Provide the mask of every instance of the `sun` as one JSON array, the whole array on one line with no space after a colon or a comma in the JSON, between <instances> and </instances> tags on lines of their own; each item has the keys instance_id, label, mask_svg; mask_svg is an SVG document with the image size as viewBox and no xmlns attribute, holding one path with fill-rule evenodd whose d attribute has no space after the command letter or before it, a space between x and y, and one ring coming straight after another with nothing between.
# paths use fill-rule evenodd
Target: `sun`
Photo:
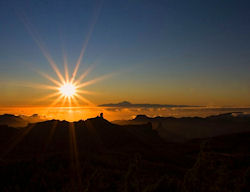
<instances>
[{"instance_id":1,"label":"sun","mask_svg":"<svg viewBox=\"0 0 250 192\"><path fill-rule=\"evenodd\" d=\"M79 67L80 61L78 61L74 70L71 75L69 74L68 69L67 62L64 63L65 77L60 71L56 64L53 61L49 60L52 67L58 78L59 79L56 79L45 73L38 71L41 75L55 85L43 85L45 84L36 85L36 87L54 90L55 92L48 95L39 99L39 101L41 100L45 100L50 99L54 97L56 97L54 101L52 102L50 106L72 107L77 106L75 107L84 106L96 106L95 104L88 100L85 96L86 95L93 95L97 93L90 91L89 91L85 89L85 87L110 77L113 74L109 74L97 77L98 78L91 79L87 81L83 81L92 69L92 67L90 67L85 71L77 77L77 72ZM81 103L78 102L80 101Z\"/></svg>"},{"instance_id":2,"label":"sun","mask_svg":"<svg viewBox=\"0 0 250 192\"><path fill-rule=\"evenodd\" d=\"M95 64L94 62L80 74L78 73L80 65L82 61L85 52L86 44L83 44L82 49L79 56L73 69L68 69L68 64L67 57L64 52L63 57L64 73L63 68L59 68L49 53L43 45L39 38L37 38L35 34L33 34L31 30L32 35L40 48L42 52L52 68L56 75L56 77L51 77L48 73L44 73L40 71L37 72L51 82L48 84L34 84L33 88L39 88L43 89L54 90L54 92L50 94L38 99L38 101L46 100L51 101L54 97L54 101L48 106L51 107L53 106L58 107L63 107L96 106L93 102L86 98L86 95L94 95L97 93L90 91L86 90L86 87L96 83L110 77L114 75L114 73L107 74L91 79L87 80L85 79L92 70Z\"/></svg>"},{"instance_id":3,"label":"sun","mask_svg":"<svg viewBox=\"0 0 250 192\"><path fill-rule=\"evenodd\" d=\"M66 83L62 85L59 89L60 92L63 96L70 97L74 96L76 92L76 88L75 85L74 85L71 83Z\"/></svg>"},{"instance_id":4,"label":"sun","mask_svg":"<svg viewBox=\"0 0 250 192\"><path fill-rule=\"evenodd\" d=\"M37 31L33 27L29 21L28 18L24 17L23 21L28 30L28 31L38 46L52 68L56 75L54 78L47 73L41 72L39 69L37 72L48 80L50 81L50 83L44 84L39 84L30 82L28 85L36 89L44 89L52 91L53 90L55 92L43 96L35 100L35 102L47 101L52 103L47 107L69 107L93 106L97 106L92 102L86 98L86 95L96 95L96 92L86 90L86 87L108 78L112 77L115 73L111 73L96 77L92 79L86 80L86 76L91 72L96 63L94 62L79 75L79 68L84 56L86 48L94 27L96 21L90 26L93 26L89 29L88 34L84 42L80 51L80 55L76 61L74 68L68 69L68 62L67 55L63 47L63 54L63 59L62 64L59 68L48 51L44 45ZM70 64L69 67L74 66ZM64 65L64 70L62 69ZM93 97L90 98L93 99Z\"/></svg>"},{"instance_id":5,"label":"sun","mask_svg":"<svg viewBox=\"0 0 250 192\"><path fill-rule=\"evenodd\" d=\"M93 107L96 106L94 103L87 99L85 95L96 95L96 92L86 90L87 86L91 85L110 77L113 76L113 73L108 74L91 79L86 81L85 78L90 72L94 66L91 66L78 76L77 75L81 59L77 62L72 74L69 74L67 62L64 62L64 76L59 69L52 59L48 59L51 66L58 78L54 78L47 74L40 71L38 71L41 75L51 82L54 85L42 84L35 84L35 88L40 88L52 90L56 91L52 93L39 99L38 101L51 99L54 98L56 99L51 103L50 107L54 106L59 107L66 107L66 106L70 107L89 106Z\"/></svg>"},{"instance_id":6,"label":"sun","mask_svg":"<svg viewBox=\"0 0 250 192\"><path fill-rule=\"evenodd\" d=\"M40 84L36 85L36 87L48 89L57 91L39 99L39 101L41 100L45 100L50 99L54 97L56 97L54 101L55 102L52 102L50 106L73 107L86 106L96 106L95 104L88 100L85 96L86 95L94 95L97 93L95 92L89 91L84 88L99 81L101 81L113 75L109 74L97 77L98 78L91 79L87 81L83 81L92 69L92 67L90 67L85 71L77 77L77 73L79 66L80 62L79 60L72 74L70 75L68 71L68 69L67 62L64 63L65 77L60 71L56 64L52 61L50 61L50 63L58 78L59 79L56 79L45 73L38 71L41 75L55 85L50 85ZM78 102L80 101L81 103Z\"/></svg>"}]
</instances>

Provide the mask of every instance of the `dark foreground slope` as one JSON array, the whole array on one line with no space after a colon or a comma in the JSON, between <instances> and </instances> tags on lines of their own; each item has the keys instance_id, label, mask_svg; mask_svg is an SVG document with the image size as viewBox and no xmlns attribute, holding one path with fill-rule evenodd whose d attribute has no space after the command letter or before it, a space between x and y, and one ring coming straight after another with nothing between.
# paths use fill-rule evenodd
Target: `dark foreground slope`
<instances>
[{"instance_id":1,"label":"dark foreground slope","mask_svg":"<svg viewBox=\"0 0 250 192\"><path fill-rule=\"evenodd\" d=\"M1 191L245 191L249 191L250 161L250 146L249 142L250 132L232 134L206 139L196 139L181 143L171 143L164 141L152 127L150 123L138 125L126 125L122 126L113 124L101 118L97 117L89 120L70 123L66 121L60 121L52 120L29 125L22 129L17 129L6 126L0 126L0 146L1 158L0 163Z\"/></svg>"}]
</instances>

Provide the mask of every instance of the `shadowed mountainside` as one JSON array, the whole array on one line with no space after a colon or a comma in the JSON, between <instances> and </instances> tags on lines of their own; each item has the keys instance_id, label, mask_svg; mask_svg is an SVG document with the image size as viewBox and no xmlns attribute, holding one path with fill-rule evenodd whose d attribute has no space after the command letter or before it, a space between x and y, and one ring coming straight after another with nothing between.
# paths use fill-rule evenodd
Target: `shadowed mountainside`
<instances>
[{"instance_id":1,"label":"shadowed mountainside","mask_svg":"<svg viewBox=\"0 0 250 192\"><path fill-rule=\"evenodd\" d=\"M245 115L239 112L235 112L233 113L227 113L208 117L204 118L198 117L185 117L181 118L167 117L159 117L151 118L144 115L137 115L135 119L129 120L119 120L112 123L123 125L129 124L130 125L136 125L140 124L151 123L153 127L153 129L157 131L161 137L168 141L184 141L195 138L204 138L217 136L226 134L242 132L250 131L250 115Z\"/></svg>"},{"instance_id":2,"label":"shadowed mountainside","mask_svg":"<svg viewBox=\"0 0 250 192\"><path fill-rule=\"evenodd\" d=\"M236 133L210 138L193 139L182 143L165 142L152 127L151 123L132 125L116 125L100 117L72 123L65 121L52 120L31 124L23 128L14 128L4 125L0 126L0 175L2 179L0 186L0 191L230 191L249 191L250 159L249 142L250 132ZM141 120L149 117L137 116Z\"/></svg>"},{"instance_id":3,"label":"shadowed mountainside","mask_svg":"<svg viewBox=\"0 0 250 192\"><path fill-rule=\"evenodd\" d=\"M70 129L74 129L76 139L80 148L86 150L103 150L116 148L120 150L123 148L126 148L130 150L133 150L137 148L150 147L155 144L163 144L164 142L158 135L156 131L152 130L151 124L142 125L138 125L122 126L113 124L102 118L98 117L84 121L80 121L72 123L66 121L52 120L31 124L26 127L19 130L13 131L13 128L10 128L11 131L5 131L9 129L5 125L0 128L1 134L9 134L9 137L18 133L27 131L27 135L23 139L18 145L19 146L26 145L31 148L42 149L44 142L48 141L52 142L51 146L56 145L57 150L68 148L68 144ZM5 139L8 140L8 137L4 137Z\"/></svg>"}]
</instances>

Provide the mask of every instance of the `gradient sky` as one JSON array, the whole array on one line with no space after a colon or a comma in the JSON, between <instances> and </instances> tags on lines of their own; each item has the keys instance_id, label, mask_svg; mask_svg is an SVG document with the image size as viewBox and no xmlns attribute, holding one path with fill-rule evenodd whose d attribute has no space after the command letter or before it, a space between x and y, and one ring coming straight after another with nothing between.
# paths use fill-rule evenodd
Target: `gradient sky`
<instances>
[{"instance_id":1,"label":"gradient sky","mask_svg":"<svg viewBox=\"0 0 250 192\"><path fill-rule=\"evenodd\" d=\"M0 105L5 106L45 105L52 101L33 102L33 100L49 93L51 91L27 86L30 83L50 83L36 71L42 71L54 77L57 77L31 35L24 22L29 22L33 29L39 36L48 51L56 62L59 68L63 70L63 48L68 56L69 67L72 71L89 32L91 32L83 60L79 69L79 74L83 73L91 65L95 63L95 67L85 80L89 80L110 73L116 73L111 77L88 87L86 89L100 93L93 96L88 95L85 97L97 104L115 102L126 100L136 103L185 104L190 105L221 106L250 106L250 12L250 1L223 1L213 0L205 1L179 0L159 1L135 0L74 1L58 0L1 0L0 5Z\"/></svg>"}]
</instances>

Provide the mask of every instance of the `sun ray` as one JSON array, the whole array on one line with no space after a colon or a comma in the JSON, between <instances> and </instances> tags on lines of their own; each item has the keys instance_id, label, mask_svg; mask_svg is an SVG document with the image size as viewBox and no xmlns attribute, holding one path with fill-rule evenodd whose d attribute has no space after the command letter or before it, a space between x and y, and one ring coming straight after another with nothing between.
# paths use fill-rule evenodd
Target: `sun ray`
<instances>
[{"instance_id":1,"label":"sun ray","mask_svg":"<svg viewBox=\"0 0 250 192\"><path fill-rule=\"evenodd\" d=\"M61 95L57 98L57 99L50 104L49 108L52 107L56 106L56 104L60 102L60 100L65 96Z\"/></svg>"},{"instance_id":2,"label":"sun ray","mask_svg":"<svg viewBox=\"0 0 250 192\"><path fill-rule=\"evenodd\" d=\"M29 87L37 89L47 89L54 90L58 90L58 87L53 86L45 84L32 83L28 82L30 83L24 82L26 83L21 83L21 85L25 87Z\"/></svg>"},{"instance_id":3,"label":"sun ray","mask_svg":"<svg viewBox=\"0 0 250 192\"><path fill-rule=\"evenodd\" d=\"M53 125L51 129L50 130L48 137L48 139L46 139L43 149L43 151L41 155L44 155L48 148L49 148L49 144L50 144L53 138L54 133L55 133L58 122L59 121L55 121L54 123L53 121Z\"/></svg>"},{"instance_id":4,"label":"sun ray","mask_svg":"<svg viewBox=\"0 0 250 192\"><path fill-rule=\"evenodd\" d=\"M95 11L93 19L88 32L84 43L83 44L78 60L77 60L75 68L72 75L71 82L73 82L75 78L77 73L82 60L87 46L94 29L96 23L100 12L101 6L101 4L99 4L99 5Z\"/></svg>"},{"instance_id":5,"label":"sun ray","mask_svg":"<svg viewBox=\"0 0 250 192\"><path fill-rule=\"evenodd\" d=\"M16 147L24 138L33 128L35 124L30 124L25 128L23 129L21 133L13 137L8 144L8 145L5 149L5 150L0 156L0 158L3 158L4 157Z\"/></svg>"},{"instance_id":6,"label":"sun ray","mask_svg":"<svg viewBox=\"0 0 250 192\"><path fill-rule=\"evenodd\" d=\"M38 83L37 88L48 89L54 90L58 90L58 87L47 85L40 84L40 86Z\"/></svg>"},{"instance_id":7,"label":"sun ray","mask_svg":"<svg viewBox=\"0 0 250 192\"><path fill-rule=\"evenodd\" d=\"M76 137L75 128L74 123L69 123L69 141L70 149L71 165L73 173L74 174L72 178L72 182L74 185L76 181L77 187L80 190L82 184L81 173L81 168L79 158L79 154Z\"/></svg>"},{"instance_id":8,"label":"sun ray","mask_svg":"<svg viewBox=\"0 0 250 192\"><path fill-rule=\"evenodd\" d=\"M99 81L101 81L108 78L112 76L114 74L109 74L99 77L96 78L85 82L76 86L76 88L82 88L90 85L95 83Z\"/></svg>"},{"instance_id":9,"label":"sun ray","mask_svg":"<svg viewBox=\"0 0 250 192\"><path fill-rule=\"evenodd\" d=\"M69 108L73 107L72 106L71 103L72 105L71 101L71 98L69 96L68 99Z\"/></svg>"},{"instance_id":10,"label":"sun ray","mask_svg":"<svg viewBox=\"0 0 250 192\"><path fill-rule=\"evenodd\" d=\"M64 64L65 78L66 82L69 82L69 76L68 65L66 56L64 54Z\"/></svg>"},{"instance_id":11,"label":"sun ray","mask_svg":"<svg viewBox=\"0 0 250 192\"><path fill-rule=\"evenodd\" d=\"M86 103L91 106L95 106L95 104L90 101L82 96L78 94L75 94L75 98L76 97L81 100L85 103Z\"/></svg>"},{"instance_id":12,"label":"sun ray","mask_svg":"<svg viewBox=\"0 0 250 192\"><path fill-rule=\"evenodd\" d=\"M89 40L92 32L92 30L90 30L85 41L85 43L84 43L78 59L76 63L76 65L72 74L72 76L70 82L73 82L74 81L80 65L85 52L85 50L87 46Z\"/></svg>"},{"instance_id":13,"label":"sun ray","mask_svg":"<svg viewBox=\"0 0 250 192\"><path fill-rule=\"evenodd\" d=\"M69 76L68 63L67 56L65 51L63 47L63 59L64 67L65 81L66 83L69 82Z\"/></svg>"},{"instance_id":14,"label":"sun ray","mask_svg":"<svg viewBox=\"0 0 250 192\"><path fill-rule=\"evenodd\" d=\"M75 106L79 107L80 106L78 100L77 102L76 96L72 96L72 103L76 105Z\"/></svg>"},{"instance_id":15,"label":"sun ray","mask_svg":"<svg viewBox=\"0 0 250 192\"><path fill-rule=\"evenodd\" d=\"M78 59L76 63L76 65L72 74L72 76L70 82L73 82L74 81L80 65L85 52L85 50L87 46L90 36L90 34L88 34L87 39L86 37L85 43L84 43Z\"/></svg>"},{"instance_id":16,"label":"sun ray","mask_svg":"<svg viewBox=\"0 0 250 192\"><path fill-rule=\"evenodd\" d=\"M80 93L90 95L96 95L99 93L96 92L84 90L76 90L76 93Z\"/></svg>"},{"instance_id":17,"label":"sun ray","mask_svg":"<svg viewBox=\"0 0 250 192\"><path fill-rule=\"evenodd\" d=\"M93 70L94 66L89 67L75 82L76 83L80 83L89 73Z\"/></svg>"},{"instance_id":18,"label":"sun ray","mask_svg":"<svg viewBox=\"0 0 250 192\"><path fill-rule=\"evenodd\" d=\"M41 101L42 101L55 97L60 95L60 93L58 92L54 92L56 93L52 93L44 97L42 97L38 99L36 99L36 102Z\"/></svg>"},{"instance_id":19,"label":"sun ray","mask_svg":"<svg viewBox=\"0 0 250 192\"><path fill-rule=\"evenodd\" d=\"M62 103L62 107L64 107L65 103L67 98L64 96L63 99Z\"/></svg>"},{"instance_id":20,"label":"sun ray","mask_svg":"<svg viewBox=\"0 0 250 192\"><path fill-rule=\"evenodd\" d=\"M42 42L40 37L36 30L32 27L32 25L27 18L23 15L20 17L31 36L38 46L45 57L48 61L51 66L61 81L61 82L65 82L65 81L59 69L54 61L47 50L46 49L44 43Z\"/></svg>"},{"instance_id":21,"label":"sun ray","mask_svg":"<svg viewBox=\"0 0 250 192\"><path fill-rule=\"evenodd\" d=\"M41 75L55 84L59 86L63 85L61 84L63 83L61 83L50 76L42 72L39 72Z\"/></svg>"}]
</instances>

